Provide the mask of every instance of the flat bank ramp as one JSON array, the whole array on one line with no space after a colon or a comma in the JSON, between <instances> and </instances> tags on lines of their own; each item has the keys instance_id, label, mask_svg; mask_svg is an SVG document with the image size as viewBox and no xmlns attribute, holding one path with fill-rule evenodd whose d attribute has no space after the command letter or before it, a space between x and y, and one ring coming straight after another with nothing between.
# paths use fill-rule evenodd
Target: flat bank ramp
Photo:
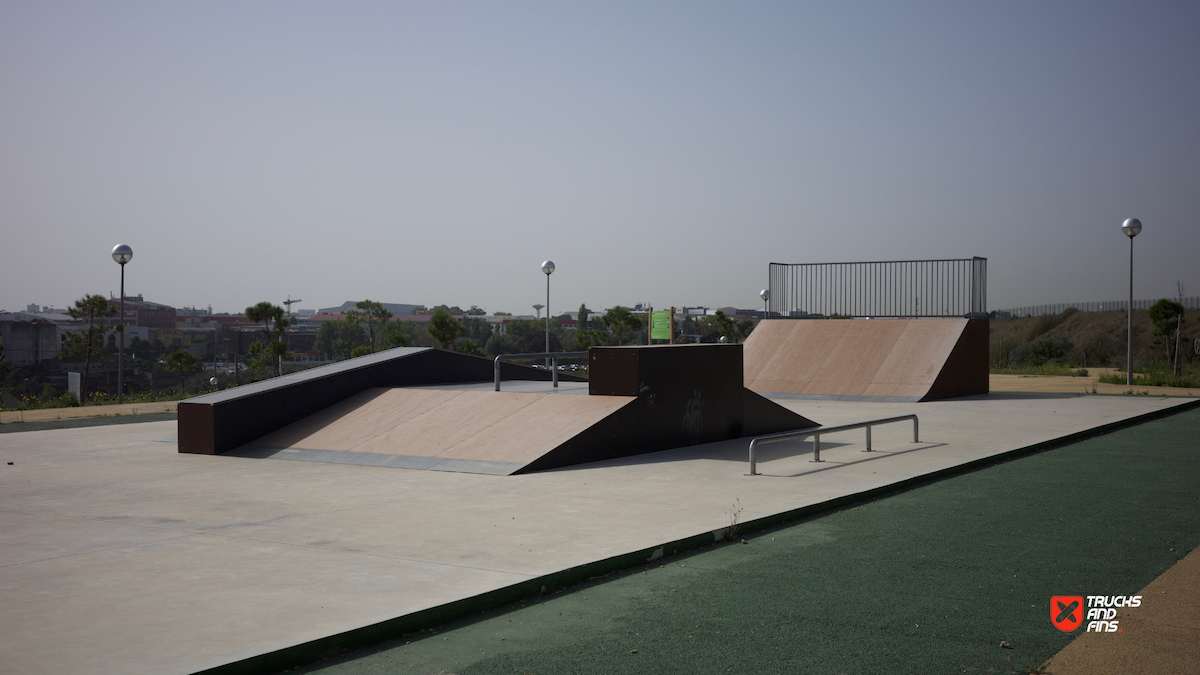
<instances>
[{"instance_id":1,"label":"flat bank ramp","mask_svg":"<svg viewBox=\"0 0 1200 675\"><path fill-rule=\"evenodd\" d=\"M367 389L345 400L269 434L237 450L224 454L506 475L515 472L584 433L636 399L630 396L593 396L552 393L501 392L379 387Z\"/></svg>"},{"instance_id":2,"label":"flat bank ramp","mask_svg":"<svg viewBox=\"0 0 1200 675\"><path fill-rule=\"evenodd\" d=\"M744 343L744 386L760 394L802 398L838 398L850 400L927 401L988 392L988 325L986 319L785 319L761 321Z\"/></svg>"}]
</instances>

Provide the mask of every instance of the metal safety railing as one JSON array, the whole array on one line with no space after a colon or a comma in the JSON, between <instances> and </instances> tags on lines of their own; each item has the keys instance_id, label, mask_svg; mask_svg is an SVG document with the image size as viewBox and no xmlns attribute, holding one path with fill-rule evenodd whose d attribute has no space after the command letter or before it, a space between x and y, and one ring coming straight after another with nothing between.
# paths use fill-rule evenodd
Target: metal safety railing
<instances>
[{"instance_id":1,"label":"metal safety railing","mask_svg":"<svg viewBox=\"0 0 1200 675\"><path fill-rule=\"evenodd\" d=\"M820 455L820 439L821 435L846 431L862 428L866 429L866 448L864 452L872 452L872 436L871 431L873 426L912 420L913 424L913 443L919 442L919 424L917 414L906 415L832 427L824 427L786 432L757 437L751 440L749 447L749 459L750 471L748 475L759 475L756 470L756 451L758 445L814 437L813 462L821 462Z\"/></svg>"},{"instance_id":2,"label":"metal safety railing","mask_svg":"<svg viewBox=\"0 0 1200 675\"><path fill-rule=\"evenodd\" d=\"M769 263L769 318L880 317L980 317L987 315L987 258L976 257L965 259L790 264Z\"/></svg>"},{"instance_id":3,"label":"metal safety railing","mask_svg":"<svg viewBox=\"0 0 1200 675\"><path fill-rule=\"evenodd\" d=\"M587 356L588 351L577 351L573 352L541 353L507 354L503 354L494 358L494 373L495 391L500 391L501 373L501 361L505 360L547 358L551 360L551 367L553 387L558 387L558 359L564 357L572 357Z\"/></svg>"}]
</instances>

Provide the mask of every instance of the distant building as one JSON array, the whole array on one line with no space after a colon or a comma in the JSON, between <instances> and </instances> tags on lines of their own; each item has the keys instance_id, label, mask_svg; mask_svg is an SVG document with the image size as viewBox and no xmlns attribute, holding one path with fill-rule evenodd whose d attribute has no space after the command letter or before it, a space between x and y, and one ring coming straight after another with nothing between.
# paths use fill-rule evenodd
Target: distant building
<instances>
[{"instance_id":1,"label":"distant building","mask_svg":"<svg viewBox=\"0 0 1200 675\"><path fill-rule=\"evenodd\" d=\"M424 308L423 305L388 303L381 303L383 307L394 315L405 315L417 313L415 310ZM344 314L349 311L355 309L356 301L347 301L337 307L323 308L315 311L313 314Z\"/></svg>"},{"instance_id":2,"label":"distant building","mask_svg":"<svg viewBox=\"0 0 1200 675\"><path fill-rule=\"evenodd\" d=\"M170 328L176 328L177 312L175 308L167 305L145 301L142 296L125 296L125 314L123 323L132 326L146 327L151 329ZM104 325L114 326L122 322L119 317L114 316L100 320ZM120 299L110 298L109 303L113 308L119 311Z\"/></svg>"},{"instance_id":3,"label":"distant building","mask_svg":"<svg viewBox=\"0 0 1200 675\"><path fill-rule=\"evenodd\" d=\"M10 365L20 367L35 365L41 362L52 360L59 356L59 347L58 328L55 323L30 313L2 313L0 317L0 344L4 345L4 361Z\"/></svg>"},{"instance_id":4,"label":"distant building","mask_svg":"<svg viewBox=\"0 0 1200 675\"><path fill-rule=\"evenodd\" d=\"M243 314L215 314L203 317L203 322L219 324L223 328L232 328L247 327L257 325L253 323Z\"/></svg>"}]
</instances>

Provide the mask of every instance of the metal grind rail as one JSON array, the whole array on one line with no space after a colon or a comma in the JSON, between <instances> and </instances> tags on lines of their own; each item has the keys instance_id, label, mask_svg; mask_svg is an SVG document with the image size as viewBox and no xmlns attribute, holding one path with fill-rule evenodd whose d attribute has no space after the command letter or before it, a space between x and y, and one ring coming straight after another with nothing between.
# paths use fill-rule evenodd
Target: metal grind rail
<instances>
[{"instance_id":1,"label":"metal grind rail","mask_svg":"<svg viewBox=\"0 0 1200 675\"><path fill-rule=\"evenodd\" d=\"M551 367L553 387L558 388L558 359L562 357L573 357L588 356L588 351L576 351L574 352L540 353L510 354L503 354L495 357L494 364L494 375L495 391L500 391L501 373L501 361L506 360L544 358L548 358L552 360Z\"/></svg>"},{"instance_id":2,"label":"metal grind rail","mask_svg":"<svg viewBox=\"0 0 1200 675\"><path fill-rule=\"evenodd\" d=\"M757 437L751 440L749 447L749 459L750 471L748 475L759 475L756 470L756 450L758 445L783 441L804 439L810 436L814 436L813 462L821 462L820 455L820 435L852 430L862 428L866 429L866 448L864 452L872 452L872 438L871 431L874 426L911 420L913 424L913 443L919 442L919 422L916 414L906 415L832 427L822 427L811 429L780 433Z\"/></svg>"}]
</instances>

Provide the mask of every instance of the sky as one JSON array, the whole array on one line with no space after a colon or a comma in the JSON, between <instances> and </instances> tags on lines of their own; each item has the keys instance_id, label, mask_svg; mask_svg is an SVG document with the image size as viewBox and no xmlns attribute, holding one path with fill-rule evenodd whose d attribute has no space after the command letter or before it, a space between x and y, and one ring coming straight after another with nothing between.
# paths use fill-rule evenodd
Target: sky
<instances>
[{"instance_id":1,"label":"sky","mask_svg":"<svg viewBox=\"0 0 1200 675\"><path fill-rule=\"evenodd\" d=\"M550 287L553 312L634 304L758 308L770 264L987 257L989 308L1128 297L1129 243L1119 225L1133 215L1145 226L1134 242L1136 298L1200 294L1200 3L1190 2L367 2L0 2L0 309L21 310L31 303L64 307L86 294L118 294L121 270L108 254L116 243L133 247L124 289L154 302L235 312L263 300L302 299L294 308L328 307L359 299L528 313L546 297L542 261L555 261Z\"/></svg>"}]
</instances>

